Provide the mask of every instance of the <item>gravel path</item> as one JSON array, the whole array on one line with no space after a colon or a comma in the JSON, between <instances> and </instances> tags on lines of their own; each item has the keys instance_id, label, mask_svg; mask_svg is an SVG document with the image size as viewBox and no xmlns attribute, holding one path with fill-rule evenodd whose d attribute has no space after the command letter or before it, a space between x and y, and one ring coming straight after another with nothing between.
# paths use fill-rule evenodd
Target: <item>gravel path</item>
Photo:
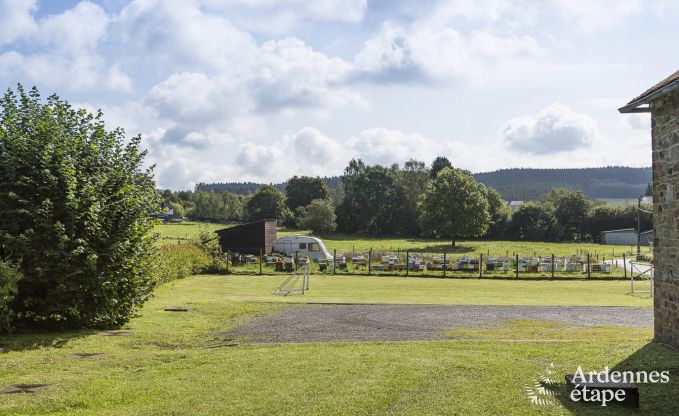
<instances>
[{"instance_id":1,"label":"gravel path","mask_svg":"<svg viewBox=\"0 0 679 416\"><path fill-rule=\"evenodd\" d=\"M399 305L353 304L349 305L309 305L285 307L279 314L255 319L224 335L230 337L241 337L248 342L265 343L343 341L399 341L445 339L444 331L456 327L471 327L517 319L532 319L570 323L580 326L613 325L635 327L648 327L653 325L653 309L621 307L561 307L539 306L486 306L464 305Z\"/></svg>"}]
</instances>

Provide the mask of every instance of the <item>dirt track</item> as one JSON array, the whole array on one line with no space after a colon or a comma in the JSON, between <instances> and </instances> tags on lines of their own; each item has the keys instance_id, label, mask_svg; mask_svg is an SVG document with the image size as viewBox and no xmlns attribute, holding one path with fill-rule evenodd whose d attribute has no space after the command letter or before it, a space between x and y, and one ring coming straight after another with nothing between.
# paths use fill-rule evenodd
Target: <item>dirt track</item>
<instances>
[{"instance_id":1,"label":"dirt track","mask_svg":"<svg viewBox=\"0 0 679 416\"><path fill-rule=\"evenodd\" d=\"M236 328L226 335L230 337L242 337L250 342L265 343L343 341L399 341L445 339L444 331L456 327L475 327L485 324L503 322L516 319L530 319L562 322L582 326L612 325L634 327L649 327L653 325L653 309L621 307L561 307L539 306L485 306L463 305L394 305L354 304L350 305L310 305L286 307L276 315L258 318Z\"/></svg>"}]
</instances>

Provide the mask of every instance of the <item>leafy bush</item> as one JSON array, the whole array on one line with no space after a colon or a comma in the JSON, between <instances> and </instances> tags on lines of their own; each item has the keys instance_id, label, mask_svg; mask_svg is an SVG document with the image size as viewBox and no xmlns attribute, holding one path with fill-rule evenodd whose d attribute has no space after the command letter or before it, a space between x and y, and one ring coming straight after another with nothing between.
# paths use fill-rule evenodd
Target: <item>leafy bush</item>
<instances>
[{"instance_id":1,"label":"leafy bush","mask_svg":"<svg viewBox=\"0 0 679 416\"><path fill-rule=\"evenodd\" d=\"M156 271L155 279L157 283L162 283L186 277L195 274L202 273L210 267L212 260L208 254L200 247L196 244L191 242L182 244L162 246L159 251L158 264Z\"/></svg>"},{"instance_id":2,"label":"leafy bush","mask_svg":"<svg viewBox=\"0 0 679 416\"><path fill-rule=\"evenodd\" d=\"M140 148L141 136L127 140L122 129L106 131L101 111L96 116L74 108L54 95L44 102L35 88L28 93L19 85L16 95L11 89L0 100L0 248L0 260L15 259L24 277L18 284L18 292L11 306L15 313L14 324L29 328L115 327L126 323L150 295L153 287L153 257L156 245L152 230L156 223L151 217L159 208L152 171L143 167L145 154Z\"/></svg>"},{"instance_id":3,"label":"leafy bush","mask_svg":"<svg viewBox=\"0 0 679 416\"><path fill-rule=\"evenodd\" d=\"M18 290L18 283L23 277L21 273L17 268L2 261L0 261L0 332L4 331L8 331L12 329L12 323L14 315L14 312L11 307L12 302L17 294Z\"/></svg>"},{"instance_id":4,"label":"leafy bush","mask_svg":"<svg viewBox=\"0 0 679 416\"><path fill-rule=\"evenodd\" d=\"M156 283L162 283L183 278L191 275L204 273L223 274L227 272L228 268L226 263L223 259L223 253L213 233L203 231L197 238L188 243L162 246L159 253L159 262L156 272Z\"/></svg>"}]
</instances>

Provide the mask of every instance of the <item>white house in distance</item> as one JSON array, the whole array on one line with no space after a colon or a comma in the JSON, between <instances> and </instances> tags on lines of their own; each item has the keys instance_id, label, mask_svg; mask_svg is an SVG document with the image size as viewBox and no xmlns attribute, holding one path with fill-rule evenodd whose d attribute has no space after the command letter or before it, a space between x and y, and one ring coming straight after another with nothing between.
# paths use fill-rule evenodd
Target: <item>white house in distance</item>
<instances>
[{"instance_id":1,"label":"white house in distance","mask_svg":"<svg viewBox=\"0 0 679 416\"><path fill-rule=\"evenodd\" d=\"M509 201L508 204L510 208L513 212L518 210L524 203L524 201Z\"/></svg>"},{"instance_id":2,"label":"white house in distance","mask_svg":"<svg viewBox=\"0 0 679 416\"><path fill-rule=\"evenodd\" d=\"M628 228L627 229L611 230L601 232L601 241L603 244L616 245L622 245L633 246L637 244L637 233L635 228ZM649 230L641 233L640 245L644 246L649 246L653 239L653 230Z\"/></svg>"}]
</instances>

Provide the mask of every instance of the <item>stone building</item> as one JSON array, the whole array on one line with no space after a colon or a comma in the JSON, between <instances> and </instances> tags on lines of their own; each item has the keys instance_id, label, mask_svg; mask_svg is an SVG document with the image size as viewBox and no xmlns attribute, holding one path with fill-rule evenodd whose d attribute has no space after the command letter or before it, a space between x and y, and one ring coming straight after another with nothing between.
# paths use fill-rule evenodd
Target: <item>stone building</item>
<instances>
[{"instance_id":1,"label":"stone building","mask_svg":"<svg viewBox=\"0 0 679 416\"><path fill-rule=\"evenodd\" d=\"M654 245L655 287L654 292L655 338L659 342L679 348L679 70L664 80L652 87L620 109L620 113L650 112L652 120L652 141L654 228Z\"/></svg>"}]
</instances>

